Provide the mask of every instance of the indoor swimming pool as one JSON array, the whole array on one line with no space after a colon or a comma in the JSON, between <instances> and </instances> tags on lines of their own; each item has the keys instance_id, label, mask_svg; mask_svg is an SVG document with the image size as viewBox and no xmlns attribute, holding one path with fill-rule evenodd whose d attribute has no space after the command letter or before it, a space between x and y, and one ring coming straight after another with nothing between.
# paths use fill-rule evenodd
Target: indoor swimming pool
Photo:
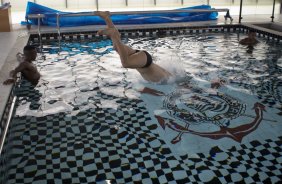
<instances>
[{"instance_id":1,"label":"indoor swimming pool","mask_svg":"<svg viewBox=\"0 0 282 184\"><path fill-rule=\"evenodd\" d=\"M113 49L111 40L104 37L94 37L86 39L44 41L42 51L35 63L42 76L38 85L34 89L27 81L22 80L16 89L17 101L14 117L9 128L8 144L5 148L5 158L9 161L1 169L4 183L146 183L256 183L279 183L282 179L282 137L281 133L282 129L282 45L262 37L258 37L259 43L252 48L238 44L239 40L245 37L246 33L232 32L206 32L200 34L158 35L124 37L123 42L138 50L147 50L152 56L155 62L175 75L166 83L151 83L144 81L137 71L123 68L118 55Z\"/></svg>"}]
</instances>

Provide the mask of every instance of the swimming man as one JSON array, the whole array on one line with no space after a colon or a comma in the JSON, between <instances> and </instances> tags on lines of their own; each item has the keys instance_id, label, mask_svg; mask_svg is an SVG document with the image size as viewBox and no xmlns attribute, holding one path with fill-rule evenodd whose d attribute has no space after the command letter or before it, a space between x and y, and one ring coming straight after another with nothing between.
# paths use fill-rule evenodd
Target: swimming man
<instances>
[{"instance_id":1,"label":"swimming man","mask_svg":"<svg viewBox=\"0 0 282 184\"><path fill-rule=\"evenodd\" d=\"M254 31L250 31L248 34L248 37L245 38L239 41L240 44L244 45L253 46L258 43L258 40L256 38L256 33Z\"/></svg>"},{"instance_id":2,"label":"swimming man","mask_svg":"<svg viewBox=\"0 0 282 184\"><path fill-rule=\"evenodd\" d=\"M167 80L171 75L170 73L158 65L153 63L152 58L152 57L147 51L143 50L135 50L126 45L122 43L119 32L115 27L110 17L110 13L106 11L107 12L102 12L98 11L94 13L106 21L107 27L105 30L101 30L96 33L99 35L106 35L110 37L113 43L113 45L114 49L118 52L123 67L125 68L129 68L136 69L141 75L145 80L152 82L159 82Z\"/></svg>"},{"instance_id":3,"label":"swimming man","mask_svg":"<svg viewBox=\"0 0 282 184\"><path fill-rule=\"evenodd\" d=\"M37 56L37 52L35 47L33 46L28 45L24 47L23 52L24 52L22 60L18 66L13 70L10 72L10 76L11 78L3 82L4 85L8 85L13 83L16 81L16 77L17 73L21 72L24 78L29 81L32 85L36 86L37 85L40 78L40 74L37 69L35 65L31 62L35 60ZM17 54L18 59L19 61L19 57Z\"/></svg>"}]
</instances>

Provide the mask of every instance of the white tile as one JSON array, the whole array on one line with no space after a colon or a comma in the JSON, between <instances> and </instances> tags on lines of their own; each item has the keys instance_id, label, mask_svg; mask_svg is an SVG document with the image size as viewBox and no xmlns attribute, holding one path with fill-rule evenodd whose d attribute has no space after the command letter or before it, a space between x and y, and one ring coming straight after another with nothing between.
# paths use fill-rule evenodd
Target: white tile
<instances>
[{"instance_id":1,"label":"white tile","mask_svg":"<svg viewBox=\"0 0 282 184\"><path fill-rule=\"evenodd\" d=\"M204 170L200 173L199 174L199 178L200 178L202 182L208 182L212 180L214 176L215 178L216 175L210 170Z\"/></svg>"}]
</instances>

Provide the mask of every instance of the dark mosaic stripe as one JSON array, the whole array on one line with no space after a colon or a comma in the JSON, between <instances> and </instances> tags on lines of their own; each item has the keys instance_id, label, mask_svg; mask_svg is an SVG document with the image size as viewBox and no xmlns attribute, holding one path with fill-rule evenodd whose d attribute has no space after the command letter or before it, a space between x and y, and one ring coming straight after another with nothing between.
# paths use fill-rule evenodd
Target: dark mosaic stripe
<instances>
[{"instance_id":1,"label":"dark mosaic stripe","mask_svg":"<svg viewBox=\"0 0 282 184\"><path fill-rule=\"evenodd\" d=\"M250 30L257 32L259 36L261 36L266 37L275 41L279 42L282 38L281 36L270 33L264 31L258 30L241 25L216 25L212 26L206 26L184 27L165 28L151 29L142 29L124 30L120 30L122 36L130 37L143 36L153 36L172 35L188 33L193 33L214 32L237 32L237 31L246 33ZM103 36L98 36L97 37L96 32L71 32L67 33L62 33L61 36L62 40L82 40L92 38L103 38ZM42 40L45 41L54 40L58 40L58 34L56 33L49 33L47 34L41 34L42 36ZM32 34L29 39L29 41L36 42L40 41L39 40L39 36L36 34Z\"/></svg>"}]
</instances>

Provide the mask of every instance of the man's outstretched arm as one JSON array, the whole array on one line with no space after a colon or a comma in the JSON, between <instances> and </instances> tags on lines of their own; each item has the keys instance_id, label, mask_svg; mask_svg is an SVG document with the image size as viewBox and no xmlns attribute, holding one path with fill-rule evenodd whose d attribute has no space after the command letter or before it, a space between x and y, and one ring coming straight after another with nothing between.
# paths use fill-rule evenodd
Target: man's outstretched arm
<instances>
[{"instance_id":1,"label":"man's outstretched arm","mask_svg":"<svg viewBox=\"0 0 282 184\"><path fill-rule=\"evenodd\" d=\"M17 73L22 71L26 68L26 64L24 63L20 63L20 65L14 69L15 70L10 71L10 77L12 77L8 79L3 82L4 85L7 85L15 83L16 79L16 77Z\"/></svg>"}]
</instances>

